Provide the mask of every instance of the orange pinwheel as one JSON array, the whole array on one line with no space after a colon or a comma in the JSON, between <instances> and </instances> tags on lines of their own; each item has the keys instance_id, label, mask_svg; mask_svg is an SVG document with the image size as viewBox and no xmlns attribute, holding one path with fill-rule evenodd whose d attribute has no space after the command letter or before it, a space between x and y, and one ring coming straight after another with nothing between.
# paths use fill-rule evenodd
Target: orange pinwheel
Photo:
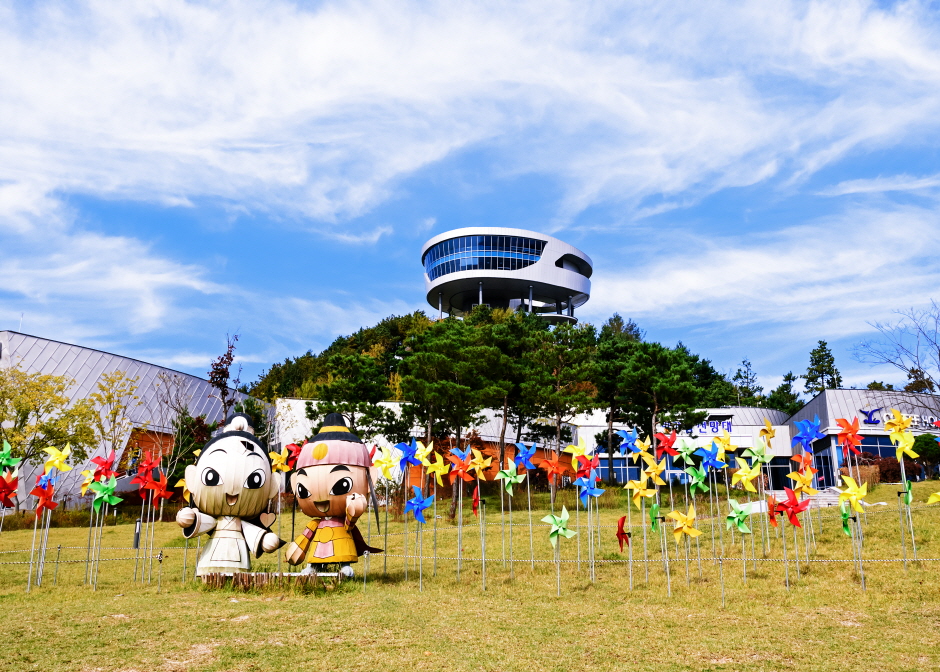
<instances>
[{"instance_id":1,"label":"orange pinwheel","mask_svg":"<svg viewBox=\"0 0 940 672\"><path fill-rule=\"evenodd\" d=\"M813 456L808 453L802 453L804 454L794 455L790 459L799 465L798 470L800 473L807 471L814 474L818 472L813 466Z\"/></svg>"},{"instance_id":2,"label":"orange pinwheel","mask_svg":"<svg viewBox=\"0 0 940 672\"><path fill-rule=\"evenodd\" d=\"M172 489L169 488L166 474L161 472L159 480L152 480L143 487L154 491L152 502L154 508L158 508L159 499L169 499L173 494Z\"/></svg>"},{"instance_id":3,"label":"orange pinwheel","mask_svg":"<svg viewBox=\"0 0 940 672\"><path fill-rule=\"evenodd\" d=\"M859 456L860 452L856 447L862 444L862 437L858 434L859 430L859 418L856 416L851 423L846 418L840 418L836 420L841 429L838 435L838 440L843 449L843 453L844 459L848 460L848 451L850 450Z\"/></svg>"},{"instance_id":4,"label":"orange pinwheel","mask_svg":"<svg viewBox=\"0 0 940 672\"><path fill-rule=\"evenodd\" d=\"M452 485L458 477L463 479L465 481L473 481L474 477L469 472L471 469L471 465L470 461L462 459L454 455L449 455L448 458L453 465L449 475L451 483Z\"/></svg>"},{"instance_id":5,"label":"orange pinwheel","mask_svg":"<svg viewBox=\"0 0 940 672\"><path fill-rule=\"evenodd\" d=\"M778 503L774 496L768 494L767 499L767 510L770 524L775 527L778 527L777 515L778 511L777 512Z\"/></svg>"},{"instance_id":6,"label":"orange pinwheel","mask_svg":"<svg viewBox=\"0 0 940 672\"><path fill-rule=\"evenodd\" d=\"M554 478L557 475L563 475L567 470L564 465L560 464L560 460L556 460L544 459L539 465L540 468L544 468L547 472L548 477Z\"/></svg>"}]
</instances>

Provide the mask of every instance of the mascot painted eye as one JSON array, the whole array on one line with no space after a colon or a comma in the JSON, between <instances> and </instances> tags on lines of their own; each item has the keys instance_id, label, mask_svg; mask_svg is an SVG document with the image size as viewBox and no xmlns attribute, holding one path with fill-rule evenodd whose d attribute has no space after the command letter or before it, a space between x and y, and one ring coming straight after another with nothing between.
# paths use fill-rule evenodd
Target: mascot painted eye
<instances>
[{"instance_id":1,"label":"mascot painted eye","mask_svg":"<svg viewBox=\"0 0 940 672\"><path fill-rule=\"evenodd\" d=\"M202 472L202 484L209 486L216 486L222 484L222 480L220 475L215 469L208 467Z\"/></svg>"},{"instance_id":2,"label":"mascot painted eye","mask_svg":"<svg viewBox=\"0 0 940 672\"><path fill-rule=\"evenodd\" d=\"M333 496L343 495L349 493L353 487L353 483L352 479L348 477L345 477L335 483L329 494Z\"/></svg>"},{"instance_id":3,"label":"mascot painted eye","mask_svg":"<svg viewBox=\"0 0 940 672\"><path fill-rule=\"evenodd\" d=\"M297 484L297 494L298 498L302 499L306 499L310 497L310 493L307 489L303 484Z\"/></svg>"},{"instance_id":4,"label":"mascot painted eye","mask_svg":"<svg viewBox=\"0 0 940 672\"><path fill-rule=\"evenodd\" d=\"M256 470L249 475L245 482L244 487L252 490L261 488L265 482L265 473L261 470Z\"/></svg>"}]
</instances>

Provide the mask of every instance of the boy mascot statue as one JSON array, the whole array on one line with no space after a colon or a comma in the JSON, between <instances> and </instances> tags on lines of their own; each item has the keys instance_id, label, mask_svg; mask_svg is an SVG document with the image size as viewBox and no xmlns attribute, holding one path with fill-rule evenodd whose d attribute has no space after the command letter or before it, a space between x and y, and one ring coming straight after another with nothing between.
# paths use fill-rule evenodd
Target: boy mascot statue
<instances>
[{"instance_id":1,"label":"boy mascot statue","mask_svg":"<svg viewBox=\"0 0 940 672\"><path fill-rule=\"evenodd\" d=\"M180 509L176 519L187 539L205 533L210 537L197 563L197 577L212 573L245 573L251 569L251 557L260 557L263 552L274 552L285 543L269 529L275 517L269 510L280 489L279 475L273 474L270 459L263 443L256 437L249 416L237 413L229 419L222 432L213 438L203 447L196 463L185 468L185 479L191 494L191 506Z\"/></svg>"},{"instance_id":2,"label":"boy mascot statue","mask_svg":"<svg viewBox=\"0 0 940 672\"><path fill-rule=\"evenodd\" d=\"M291 489L302 512L313 519L286 549L286 561L294 566L306 561L310 564L303 573L320 573L327 564L340 564L339 575L345 579L354 575L351 565L365 552L376 553L382 550L366 545L356 525L357 520L367 511L367 496L375 500L370 470L372 464L369 452L358 437L349 430L342 415L338 413L329 413L318 434L303 445L290 479Z\"/></svg>"}]
</instances>

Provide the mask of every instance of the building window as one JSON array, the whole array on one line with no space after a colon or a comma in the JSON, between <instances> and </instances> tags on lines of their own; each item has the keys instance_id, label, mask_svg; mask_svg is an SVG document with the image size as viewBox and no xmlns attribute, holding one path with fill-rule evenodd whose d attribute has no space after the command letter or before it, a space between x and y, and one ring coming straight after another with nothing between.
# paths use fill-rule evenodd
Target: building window
<instances>
[{"instance_id":1,"label":"building window","mask_svg":"<svg viewBox=\"0 0 940 672\"><path fill-rule=\"evenodd\" d=\"M432 280L447 274L464 270L486 269L491 270L520 270L538 261L545 247L545 241L523 237L486 235L484 236L464 236L442 241L428 250L423 260L428 277Z\"/></svg>"}]
</instances>

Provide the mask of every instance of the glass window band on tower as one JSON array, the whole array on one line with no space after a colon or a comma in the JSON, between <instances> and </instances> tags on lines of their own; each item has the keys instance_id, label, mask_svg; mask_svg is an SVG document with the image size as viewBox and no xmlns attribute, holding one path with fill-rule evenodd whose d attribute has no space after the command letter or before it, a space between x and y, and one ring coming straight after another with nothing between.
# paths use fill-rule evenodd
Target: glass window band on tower
<instances>
[{"instance_id":1,"label":"glass window band on tower","mask_svg":"<svg viewBox=\"0 0 940 672\"><path fill-rule=\"evenodd\" d=\"M538 261L547 242L538 239L515 236L489 235L475 235L458 237L442 241L427 250L423 259L427 275L432 281L441 276L454 272L474 270L499 270L512 271L524 268Z\"/></svg>"}]
</instances>

